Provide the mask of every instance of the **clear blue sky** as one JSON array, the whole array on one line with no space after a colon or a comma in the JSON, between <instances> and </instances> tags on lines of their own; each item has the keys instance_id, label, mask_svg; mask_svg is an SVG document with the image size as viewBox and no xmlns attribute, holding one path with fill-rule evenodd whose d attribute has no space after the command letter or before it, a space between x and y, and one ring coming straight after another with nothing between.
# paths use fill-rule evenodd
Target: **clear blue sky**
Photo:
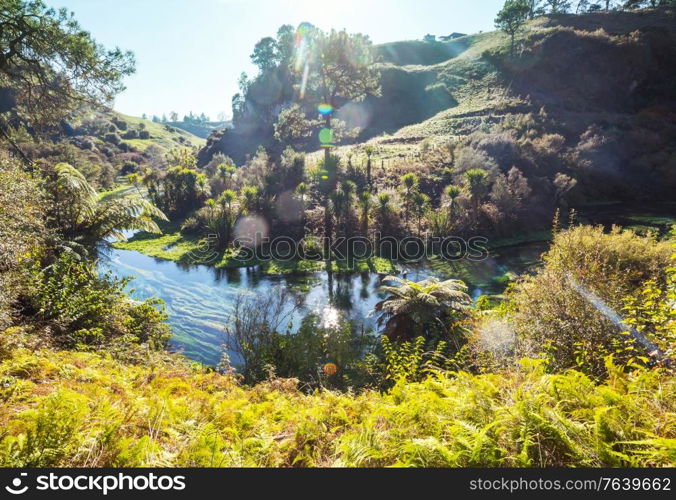
<instances>
[{"instance_id":1,"label":"clear blue sky","mask_svg":"<svg viewBox=\"0 0 676 500\"><path fill-rule=\"evenodd\" d=\"M204 112L214 120L222 110L230 114L230 99L237 89L237 78L241 72L256 73L248 58L255 43L264 36L274 36L279 26L285 24L297 25L305 20L324 29L336 28L368 34L375 43L421 38L427 33L442 35L456 31L466 33L492 30L494 18L504 0L82 0L46 0L49 5L73 11L83 27L92 33L97 40L107 46L117 46L134 52L137 60L137 73L126 80L127 90L118 96L114 108L124 113L136 116L178 112L181 116L192 110L197 113Z\"/></svg>"}]
</instances>

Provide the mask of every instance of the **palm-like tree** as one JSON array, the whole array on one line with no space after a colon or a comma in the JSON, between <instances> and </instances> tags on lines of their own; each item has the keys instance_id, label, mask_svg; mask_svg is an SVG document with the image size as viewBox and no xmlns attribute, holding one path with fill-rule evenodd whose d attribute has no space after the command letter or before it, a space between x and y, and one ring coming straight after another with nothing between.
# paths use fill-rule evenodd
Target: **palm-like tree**
<instances>
[{"instance_id":1,"label":"palm-like tree","mask_svg":"<svg viewBox=\"0 0 676 500\"><path fill-rule=\"evenodd\" d=\"M466 185L470 195L470 199L474 216L475 222L479 221L478 220L479 205L484 194L485 196L488 185L487 181L488 175L486 171L481 169L469 169L465 174Z\"/></svg>"},{"instance_id":2,"label":"palm-like tree","mask_svg":"<svg viewBox=\"0 0 676 500\"><path fill-rule=\"evenodd\" d=\"M302 183L299 183L295 190L297 195L299 196L304 209L305 200L306 195L307 196L309 190L307 184L304 182L300 182Z\"/></svg>"},{"instance_id":3,"label":"palm-like tree","mask_svg":"<svg viewBox=\"0 0 676 500\"><path fill-rule=\"evenodd\" d=\"M236 166L223 163L217 166L216 177L223 185L226 188L231 188L232 179L236 171Z\"/></svg>"},{"instance_id":4,"label":"palm-like tree","mask_svg":"<svg viewBox=\"0 0 676 500\"><path fill-rule=\"evenodd\" d=\"M412 205L413 211L417 219L418 235L420 237L421 225L421 221L427 210L429 204L430 198L425 193L415 192L413 196Z\"/></svg>"},{"instance_id":5,"label":"palm-like tree","mask_svg":"<svg viewBox=\"0 0 676 500\"><path fill-rule=\"evenodd\" d=\"M369 217L372 204L372 197L370 191L364 191L358 196L359 204L361 211L361 229L363 236L368 236L369 222Z\"/></svg>"},{"instance_id":6,"label":"palm-like tree","mask_svg":"<svg viewBox=\"0 0 676 500\"><path fill-rule=\"evenodd\" d=\"M221 246L226 247L230 241L232 233L232 229L240 214L239 209L239 205L237 195L233 190L227 189L217 198L217 203L220 207L220 212L218 217L217 226L220 228L218 232Z\"/></svg>"},{"instance_id":7,"label":"palm-like tree","mask_svg":"<svg viewBox=\"0 0 676 500\"><path fill-rule=\"evenodd\" d=\"M392 212L392 208L391 197L389 193L380 193L377 199L378 203L377 210L377 216L380 232L387 232L389 226L388 222Z\"/></svg>"},{"instance_id":8,"label":"palm-like tree","mask_svg":"<svg viewBox=\"0 0 676 500\"><path fill-rule=\"evenodd\" d=\"M419 181L418 177L413 173L406 173L401 179L404 189L405 211L405 217L406 225L408 226L410 211L412 207L413 201L413 196L417 189Z\"/></svg>"},{"instance_id":9,"label":"palm-like tree","mask_svg":"<svg viewBox=\"0 0 676 500\"><path fill-rule=\"evenodd\" d=\"M372 188L372 157L374 153L375 149L373 145L368 145L364 147L364 152L366 153L367 157L366 174L367 172L367 185L369 190L373 189Z\"/></svg>"},{"instance_id":10,"label":"palm-like tree","mask_svg":"<svg viewBox=\"0 0 676 500\"><path fill-rule=\"evenodd\" d=\"M468 315L471 302L466 285L461 280L451 280L441 281L434 277L418 282L410 281L393 276L388 276L382 281L396 283L397 285L386 285L379 288L380 292L388 294L387 298L375 305L375 311L379 313L378 324L385 326L384 333L392 339L405 340L411 339L421 335L427 338L432 337L434 333L446 334L449 330L449 324Z\"/></svg>"},{"instance_id":11,"label":"palm-like tree","mask_svg":"<svg viewBox=\"0 0 676 500\"><path fill-rule=\"evenodd\" d=\"M457 199L460 195L462 191L460 187L453 185L449 185L443 190L448 199L447 206L449 214L449 218L453 216L454 210L457 204Z\"/></svg>"},{"instance_id":12,"label":"palm-like tree","mask_svg":"<svg viewBox=\"0 0 676 500\"><path fill-rule=\"evenodd\" d=\"M316 173L318 189L323 196L324 212L324 249L325 257L329 262L332 256L331 252L333 233L333 218L332 195L336 188L338 171L340 166L340 158L335 155L329 154L329 148L326 148L325 156L320 160Z\"/></svg>"},{"instance_id":13,"label":"palm-like tree","mask_svg":"<svg viewBox=\"0 0 676 500\"><path fill-rule=\"evenodd\" d=\"M259 189L254 186L245 186L241 191L242 202L244 210L248 213L252 213L257 211L259 203Z\"/></svg>"},{"instance_id":14,"label":"palm-like tree","mask_svg":"<svg viewBox=\"0 0 676 500\"><path fill-rule=\"evenodd\" d=\"M125 239L123 231L138 230L157 233L161 231L154 219L167 220L163 212L150 202L142 197L139 192L122 191L118 193L99 194L91 187L82 173L67 163L59 163L54 167L46 186L52 198L52 219L64 240L78 243L90 249L95 247L100 241L112 238Z\"/></svg>"},{"instance_id":15,"label":"palm-like tree","mask_svg":"<svg viewBox=\"0 0 676 500\"><path fill-rule=\"evenodd\" d=\"M351 211L354 200L354 196L356 189L356 184L350 180L346 180L341 183L341 190L344 196L344 202L345 220L346 224L349 224L351 215Z\"/></svg>"}]
</instances>

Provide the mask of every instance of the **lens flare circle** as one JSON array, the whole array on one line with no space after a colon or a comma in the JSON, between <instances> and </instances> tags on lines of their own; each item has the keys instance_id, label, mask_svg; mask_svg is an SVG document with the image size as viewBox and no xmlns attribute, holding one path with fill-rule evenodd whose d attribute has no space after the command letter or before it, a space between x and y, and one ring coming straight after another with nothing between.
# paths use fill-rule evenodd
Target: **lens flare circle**
<instances>
[{"instance_id":1,"label":"lens flare circle","mask_svg":"<svg viewBox=\"0 0 676 500\"><path fill-rule=\"evenodd\" d=\"M333 107L328 103L320 103L317 108L317 110L320 115L325 116L329 115L334 112L333 111Z\"/></svg>"},{"instance_id":2,"label":"lens flare circle","mask_svg":"<svg viewBox=\"0 0 676 500\"><path fill-rule=\"evenodd\" d=\"M235 239L239 240L240 244L251 247L258 243L264 238L268 237L269 233L269 225L265 219L257 215L248 215L238 220L234 230Z\"/></svg>"},{"instance_id":3,"label":"lens flare circle","mask_svg":"<svg viewBox=\"0 0 676 500\"><path fill-rule=\"evenodd\" d=\"M322 128L319 133L319 140L323 148L324 147L332 147L334 142L334 135L332 129L328 128Z\"/></svg>"}]
</instances>

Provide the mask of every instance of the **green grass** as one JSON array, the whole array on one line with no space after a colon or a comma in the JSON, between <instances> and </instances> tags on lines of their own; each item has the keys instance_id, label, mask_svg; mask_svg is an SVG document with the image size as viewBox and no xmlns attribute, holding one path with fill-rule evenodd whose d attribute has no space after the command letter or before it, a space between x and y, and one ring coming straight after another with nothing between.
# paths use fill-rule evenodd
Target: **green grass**
<instances>
[{"instance_id":1,"label":"green grass","mask_svg":"<svg viewBox=\"0 0 676 500\"><path fill-rule=\"evenodd\" d=\"M185 236L175 230L162 234L138 233L127 241L116 242L112 244L114 248L137 251L151 257L188 264L198 264L211 265L219 269L249 267L258 266L261 273L269 275L280 275L303 274L326 270L326 265L324 261L296 259L288 261L272 260L263 262L258 260L244 260L240 259L230 251L226 252L204 252L199 238ZM351 261L344 260L332 261L332 271L336 273L352 273L373 272L383 274L397 272L393 262L388 259L377 257L373 257L368 259Z\"/></svg>"},{"instance_id":2,"label":"green grass","mask_svg":"<svg viewBox=\"0 0 676 500\"><path fill-rule=\"evenodd\" d=\"M119 242L113 243L112 247L127 250L134 250L149 256L157 258L179 262L193 263L190 255L195 253L199 248L199 242L197 239L191 240L184 237L179 233L174 233L158 235L153 235L146 233L140 233L132 238L125 242Z\"/></svg>"},{"instance_id":3,"label":"green grass","mask_svg":"<svg viewBox=\"0 0 676 500\"><path fill-rule=\"evenodd\" d=\"M178 139L181 138L186 141L183 145L190 146L201 147L205 145L206 141L184 130L151 121L114 112L115 115L125 121L130 129L138 129L141 124L145 125L145 129L150 133L150 139L125 139L123 140L143 152L149 145L154 145L167 150L182 145Z\"/></svg>"}]
</instances>

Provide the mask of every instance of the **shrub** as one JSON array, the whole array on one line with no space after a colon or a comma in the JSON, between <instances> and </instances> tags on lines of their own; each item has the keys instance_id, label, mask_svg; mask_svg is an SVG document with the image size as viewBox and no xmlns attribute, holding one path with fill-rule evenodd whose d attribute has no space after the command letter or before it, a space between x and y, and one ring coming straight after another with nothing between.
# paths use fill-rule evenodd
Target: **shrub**
<instances>
[{"instance_id":1,"label":"shrub","mask_svg":"<svg viewBox=\"0 0 676 500\"><path fill-rule=\"evenodd\" d=\"M116 117L115 116L112 120L112 121L119 130L123 131L127 130L128 126L126 122L123 120Z\"/></svg>"},{"instance_id":2,"label":"shrub","mask_svg":"<svg viewBox=\"0 0 676 500\"><path fill-rule=\"evenodd\" d=\"M293 299L284 289L279 288L264 296L238 295L233 306L233 312L226 328L228 349L237 355L238 367L247 383L255 383L268 379L272 374L282 377L294 377L310 387L325 386L344 389L348 387L363 386L370 382L365 364L360 358L374 338L370 335L355 336L350 324L337 319L333 324L322 324L321 318L315 314L310 314L303 319L296 332L288 331L290 322L296 309ZM334 373L324 371L324 367L329 363L337 367Z\"/></svg>"},{"instance_id":3,"label":"shrub","mask_svg":"<svg viewBox=\"0 0 676 500\"><path fill-rule=\"evenodd\" d=\"M157 301L134 302L127 297L124 290L129 280L118 280L107 274L101 277L94 265L81 261L70 253L63 253L54 263L43 269L36 264L32 272L30 294L27 298L35 312L33 318L48 326L54 340L60 347L80 349L99 348L113 343L131 344L144 343L155 349L163 348L169 336L168 326L164 324L165 314L150 306L159 305Z\"/></svg>"},{"instance_id":4,"label":"shrub","mask_svg":"<svg viewBox=\"0 0 676 500\"><path fill-rule=\"evenodd\" d=\"M107 133L104 137L105 142L112 143L110 144L118 145L120 144L121 140L120 136L116 133Z\"/></svg>"},{"instance_id":5,"label":"shrub","mask_svg":"<svg viewBox=\"0 0 676 500\"><path fill-rule=\"evenodd\" d=\"M150 132L147 130L140 130L138 134L139 138L142 139L147 140L145 139L150 139Z\"/></svg>"},{"instance_id":6,"label":"shrub","mask_svg":"<svg viewBox=\"0 0 676 500\"><path fill-rule=\"evenodd\" d=\"M0 153L0 330L11 323L12 307L23 281L22 261L32 254L34 248L42 242L45 237L44 208L45 200L37 179L25 172L17 162L6 157Z\"/></svg>"},{"instance_id":7,"label":"shrub","mask_svg":"<svg viewBox=\"0 0 676 500\"><path fill-rule=\"evenodd\" d=\"M582 226L557 234L551 248L544 258L545 267L534 276L526 277L516 284L510 293L510 317L518 336L518 342L522 353L545 356L551 368L557 370L576 367L595 376L607 376L603 358L614 353L619 363L628 363L639 353L647 354L634 344L633 339L605 313L606 307L615 312L621 311L627 297L631 296L647 281L652 280L664 287L671 251L668 244L658 242L652 237L640 237L630 231L615 230L606 235L601 228Z\"/></svg>"}]
</instances>

